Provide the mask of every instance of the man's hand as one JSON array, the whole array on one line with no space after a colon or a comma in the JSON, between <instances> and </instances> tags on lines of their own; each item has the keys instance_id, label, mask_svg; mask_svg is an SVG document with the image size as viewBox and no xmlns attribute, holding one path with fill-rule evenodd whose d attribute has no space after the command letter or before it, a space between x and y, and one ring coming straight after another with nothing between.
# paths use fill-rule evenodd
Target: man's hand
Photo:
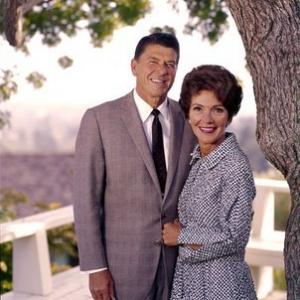
<instances>
[{"instance_id":1,"label":"man's hand","mask_svg":"<svg viewBox=\"0 0 300 300\"><path fill-rule=\"evenodd\" d=\"M105 271L101 271L89 274L89 288L92 295L93 299L100 300L109 300L114 299L114 292L112 276L108 270L103 270Z\"/></svg>"},{"instance_id":2,"label":"man's hand","mask_svg":"<svg viewBox=\"0 0 300 300\"><path fill-rule=\"evenodd\" d=\"M178 242L177 242L181 227L181 226L177 219L172 223L168 223L164 224L162 235L164 244L168 246L174 246L178 245Z\"/></svg>"}]
</instances>

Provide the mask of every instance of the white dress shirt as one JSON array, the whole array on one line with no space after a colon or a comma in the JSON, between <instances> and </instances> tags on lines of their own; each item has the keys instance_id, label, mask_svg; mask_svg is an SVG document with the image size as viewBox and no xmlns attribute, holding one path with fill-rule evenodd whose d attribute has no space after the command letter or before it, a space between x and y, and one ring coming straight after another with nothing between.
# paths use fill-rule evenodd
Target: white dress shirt
<instances>
[{"instance_id":1,"label":"white dress shirt","mask_svg":"<svg viewBox=\"0 0 300 300\"><path fill-rule=\"evenodd\" d=\"M154 117L151 113L153 109L150 105L137 94L136 90L134 90L134 100L140 117L143 124L144 131L149 145L150 149L152 149L152 125ZM169 149L170 139L170 114L169 107L167 99L157 108L160 111L159 118L162 128L163 134L164 150L166 165L167 170L168 168Z\"/></svg>"},{"instance_id":2,"label":"white dress shirt","mask_svg":"<svg viewBox=\"0 0 300 300\"><path fill-rule=\"evenodd\" d=\"M152 125L154 117L151 113L153 109L149 104L138 95L134 88L134 100L137 107L138 112L142 122L144 130L150 148L152 151ZM170 114L169 107L167 99L157 108L160 111L159 118L162 128L163 134L164 150L166 167L168 171L169 146L170 142ZM108 270L106 268L96 269L87 271L83 271L83 273L90 274L100 271Z\"/></svg>"}]
</instances>

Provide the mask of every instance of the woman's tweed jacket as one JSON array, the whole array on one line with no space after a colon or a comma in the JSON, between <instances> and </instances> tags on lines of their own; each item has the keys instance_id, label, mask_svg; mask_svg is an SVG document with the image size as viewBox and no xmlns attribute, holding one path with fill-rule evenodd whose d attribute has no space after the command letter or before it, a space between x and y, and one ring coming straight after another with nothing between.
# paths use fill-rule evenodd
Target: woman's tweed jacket
<instances>
[{"instance_id":1,"label":"woman's tweed jacket","mask_svg":"<svg viewBox=\"0 0 300 300\"><path fill-rule=\"evenodd\" d=\"M249 238L252 215L252 201L255 195L255 188L252 173L247 158L240 148L233 133L227 133L225 141L207 156L202 159L199 152L199 146L197 146L192 154L192 167L188 178L182 191L179 201L179 218L183 227L178 238L179 244L199 244L204 245L198 250L193 250L187 246L180 246L176 268L171 299L216 300L228 300L257 299L248 265L244 261L245 248Z\"/></svg>"}]
</instances>

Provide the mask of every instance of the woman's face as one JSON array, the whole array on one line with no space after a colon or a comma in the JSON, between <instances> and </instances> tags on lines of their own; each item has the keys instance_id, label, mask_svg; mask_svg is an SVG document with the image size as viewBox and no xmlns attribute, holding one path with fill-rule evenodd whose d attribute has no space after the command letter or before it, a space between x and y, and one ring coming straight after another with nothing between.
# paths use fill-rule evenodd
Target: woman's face
<instances>
[{"instance_id":1,"label":"woman's face","mask_svg":"<svg viewBox=\"0 0 300 300\"><path fill-rule=\"evenodd\" d=\"M201 154L206 155L218 146L225 138L225 130L228 124L228 112L221 102L219 101L214 92L207 90L201 90L197 95L192 96L190 109L189 110L189 122L196 137L200 146Z\"/></svg>"}]
</instances>

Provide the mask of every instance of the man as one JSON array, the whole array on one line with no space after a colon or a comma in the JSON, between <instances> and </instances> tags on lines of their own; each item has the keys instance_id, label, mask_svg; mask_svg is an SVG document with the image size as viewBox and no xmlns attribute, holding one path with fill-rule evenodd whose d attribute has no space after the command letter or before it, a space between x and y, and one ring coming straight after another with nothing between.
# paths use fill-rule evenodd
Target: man
<instances>
[{"instance_id":1,"label":"man","mask_svg":"<svg viewBox=\"0 0 300 300\"><path fill-rule=\"evenodd\" d=\"M176 247L165 247L162 243L162 226L177 217L177 203L179 194L188 173L189 160L193 145L193 136L177 103L167 98L167 94L174 82L179 58L179 45L177 39L172 35L164 33L155 33L141 39L137 45L131 65L132 72L136 79L136 88L128 94L116 100L102 104L87 111L82 120L76 143L74 201L75 222L79 248L80 266L82 271L89 271L89 283L91 293L94 299L142 300L167 299L171 287L177 253Z\"/></svg>"}]
</instances>

